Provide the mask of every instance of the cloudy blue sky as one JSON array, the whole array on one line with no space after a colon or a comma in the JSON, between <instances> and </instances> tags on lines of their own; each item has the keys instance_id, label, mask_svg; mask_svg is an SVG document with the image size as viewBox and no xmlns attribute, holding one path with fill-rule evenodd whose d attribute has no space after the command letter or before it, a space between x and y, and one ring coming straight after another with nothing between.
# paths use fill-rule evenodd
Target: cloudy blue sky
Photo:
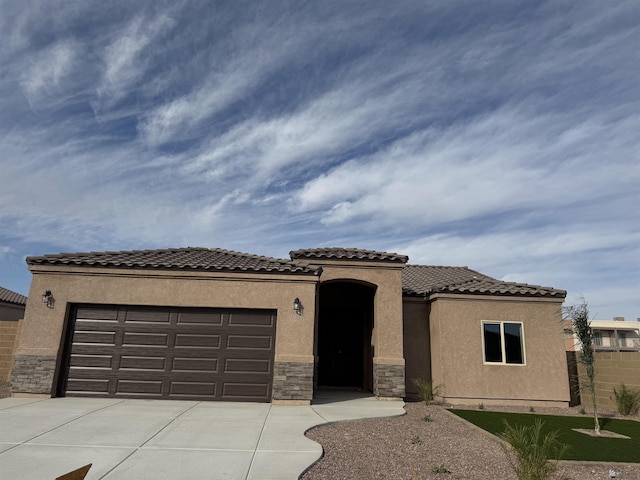
<instances>
[{"instance_id":1,"label":"cloudy blue sky","mask_svg":"<svg viewBox=\"0 0 640 480\"><path fill-rule=\"evenodd\" d=\"M467 266L500 279L566 288L570 304L585 296L596 318L640 317L640 9L639 1L563 0L525 2L503 1L173 1L0 0L0 285L27 295L30 279L24 257L49 253L197 246L216 247L286 258L291 249L332 246L367 248L408 254L412 263Z\"/></svg>"}]
</instances>

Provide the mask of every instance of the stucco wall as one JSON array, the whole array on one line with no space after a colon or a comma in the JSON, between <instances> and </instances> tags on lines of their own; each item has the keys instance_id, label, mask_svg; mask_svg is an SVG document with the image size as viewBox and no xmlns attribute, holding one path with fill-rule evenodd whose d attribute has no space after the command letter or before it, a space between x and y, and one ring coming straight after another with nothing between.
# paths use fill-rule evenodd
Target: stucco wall
<instances>
[{"instance_id":1,"label":"stucco wall","mask_svg":"<svg viewBox=\"0 0 640 480\"><path fill-rule=\"evenodd\" d=\"M375 288L373 311L374 322L371 341L373 348L373 392L378 397L403 397L405 393L405 363L403 350L402 271L405 263L378 261L363 261L348 259L333 260L323 259L316 261L301 260L295 259L296 264L322 266L321 282L340 281L359 281Z\"/></svg>"},{"instance_id":2,"label":"stucco wall","mask_svg":"<svg viewBox=\"0 0 640 480\"><path fill-rule=\"evenodd\" d=\"M413 379L423 379L427 381L431 381L431 356L429 323L430 305L423 298L405 297L403 301L404 335L404 347L406 378L406 396L413 399L418 399L417 390L413 384Z\"/></svg>"},{"instance_id":3,"label":"stucco wall","mask_svg":"<svg viewBox=\"0 0 640 480\"><path fill-rule=\"evenodd\" d=\"M430 320L432 375L434 385L442 385L445 400L455 404L493 404L567 406L569 399L567 368L561 321L560 301L532 298L437 295L432 301ZM523 323L526 364L522 365L505 365L483 364L482 320L517 322Z\"/></svg>"},{"instance_id":4,"label":"stucco wall","mask_svg":"<svg viewBox=\"0 0 640 480\"><path fill-rule=\"evenodd\" d=\"M617 407L615 402L613 388L619 390L623 382L628 387L640 390L640 352L623 351L623 352L595 352L596 378L596 399L598 407L616 411ZM591 407L591 397L589 393L581 389L581 404L587 408ZM583 376L585 372L583 364L578 363L578 375Z\"/></svg>"},{"instance_id":5,"label":"stucco wall","mask_svg":"<svg viewBox=\"0 0 640 480\"><path fill-rule=\"evenodd\" d=\"M373 331L374 363L396 365L404 365L402 325L402 279L401 275L404 264L392 263L386 265L382 262L369 262L323 261L321 265L323 269L321 277L322 282L337 280L358 280L377 286L374 298L374 327Z\"/></svg>"},{"instance_id":6,"label":"stucco wall","mask_svg":"<svg viewBox=\"0 0 640 480\"><path fill-rule=\"evenodd\" d=\"M275 362L299 362L313 364L313 340L317 277L304 275L222 274L203 272L182 272L139 270L80 268L59 269L55 267L45 266L32 269L33 277L26 309L22 334L15 354L24 358L45 359L58 356L63 328L69 304L116 304L188 307L255 308L277 310ZM51 290L55 301L54 308L49 308L39 300L44 290ZM293 301L298 296L305 308L303 315L296 314L292 307Z\"/></svg>"}]
</instances>

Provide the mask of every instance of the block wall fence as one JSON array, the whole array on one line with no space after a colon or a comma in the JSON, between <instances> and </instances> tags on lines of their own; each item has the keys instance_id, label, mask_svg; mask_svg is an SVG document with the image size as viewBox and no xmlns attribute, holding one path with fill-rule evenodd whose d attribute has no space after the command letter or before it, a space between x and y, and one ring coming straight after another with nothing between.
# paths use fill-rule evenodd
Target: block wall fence
<instances>
[{"instance_id":1,"label":"block wall fence","mask_svg":"<svg viewBox=\"0 0 640 480\"><path fill-rule=\"evenodd\" d=\"M596 399L598 408L617 411L613 389L619 389L623 382L627 387L640 390L640 352L634 351L623 351L621 352L595 352L596 379ZM589 393L581 389L581 404L588 410L591 402ZM584 366L578 362L578 375L583 376L585 372Z\"/></svg>"},{"instance_id":2,"label":"block wall fence","mask_svg":"<svg viewBox=\"0 0 640 480\"><path fill-rule=\"evenodd\" d=\"M9 381L14 361L14 356L22 325L22 321L0 321L0 381Z\"/></svg>"}]
</instances>

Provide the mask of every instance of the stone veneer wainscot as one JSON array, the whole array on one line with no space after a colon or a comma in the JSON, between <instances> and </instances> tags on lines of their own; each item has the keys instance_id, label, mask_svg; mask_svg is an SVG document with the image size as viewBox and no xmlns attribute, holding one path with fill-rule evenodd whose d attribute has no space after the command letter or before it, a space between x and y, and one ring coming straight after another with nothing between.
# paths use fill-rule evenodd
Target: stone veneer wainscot
<instances>
[{"instance_id":1,"label":"stone veneer wainscot","mask_svg":"<svg viewBox=\"0 0 640 480\"><path fill-rule=\"evenodd\" d=\"M11 380L12 393L47 394L51 393L56 364L56 357L19 355L15 357Z\"/></svg>"},{"instance_id":2,"label":"stone veneer wainscot","mask_svg":"<svg viewBox=\"0 0 640 480\"><path fill-rule=\"evenodd\" d=\"M401 398L405 396L405 369L403 365L383 364L374 364L374 393L376 397L380 397Z\"/></svg>"},{"instance_id":3,"label":"stone veneer wainscot","mask_svg":"<svg viewBox=\"0 0 640 480\"><path fill-rule=\"evenodd\" d=\"M273 391L272 396L274 400L312 400L313 396L313 385L314 363L292 362L275 362L274 369Z\"/></svg>"}]
</instances>

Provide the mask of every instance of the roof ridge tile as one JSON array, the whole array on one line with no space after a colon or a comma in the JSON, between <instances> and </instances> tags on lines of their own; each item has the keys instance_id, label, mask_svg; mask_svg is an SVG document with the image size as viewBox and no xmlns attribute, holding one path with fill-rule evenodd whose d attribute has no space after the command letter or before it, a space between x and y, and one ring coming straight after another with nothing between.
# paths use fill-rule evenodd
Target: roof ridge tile
<instances>
[{"instance_id":1,"label":"roof ridge tile","mask_svg":"<svg viewBox=\"0 0 640 480\"><path fill-rule=\"evenodd\" d=\"M292 259L314 258L335 259L352 259L368 261L389 261L401 263L405 263L409 260L407 256L395 253L372 250L364 249L337 247L321 247L323 248L302 249L289 251Z\"/></svg>"}]
</instances>

